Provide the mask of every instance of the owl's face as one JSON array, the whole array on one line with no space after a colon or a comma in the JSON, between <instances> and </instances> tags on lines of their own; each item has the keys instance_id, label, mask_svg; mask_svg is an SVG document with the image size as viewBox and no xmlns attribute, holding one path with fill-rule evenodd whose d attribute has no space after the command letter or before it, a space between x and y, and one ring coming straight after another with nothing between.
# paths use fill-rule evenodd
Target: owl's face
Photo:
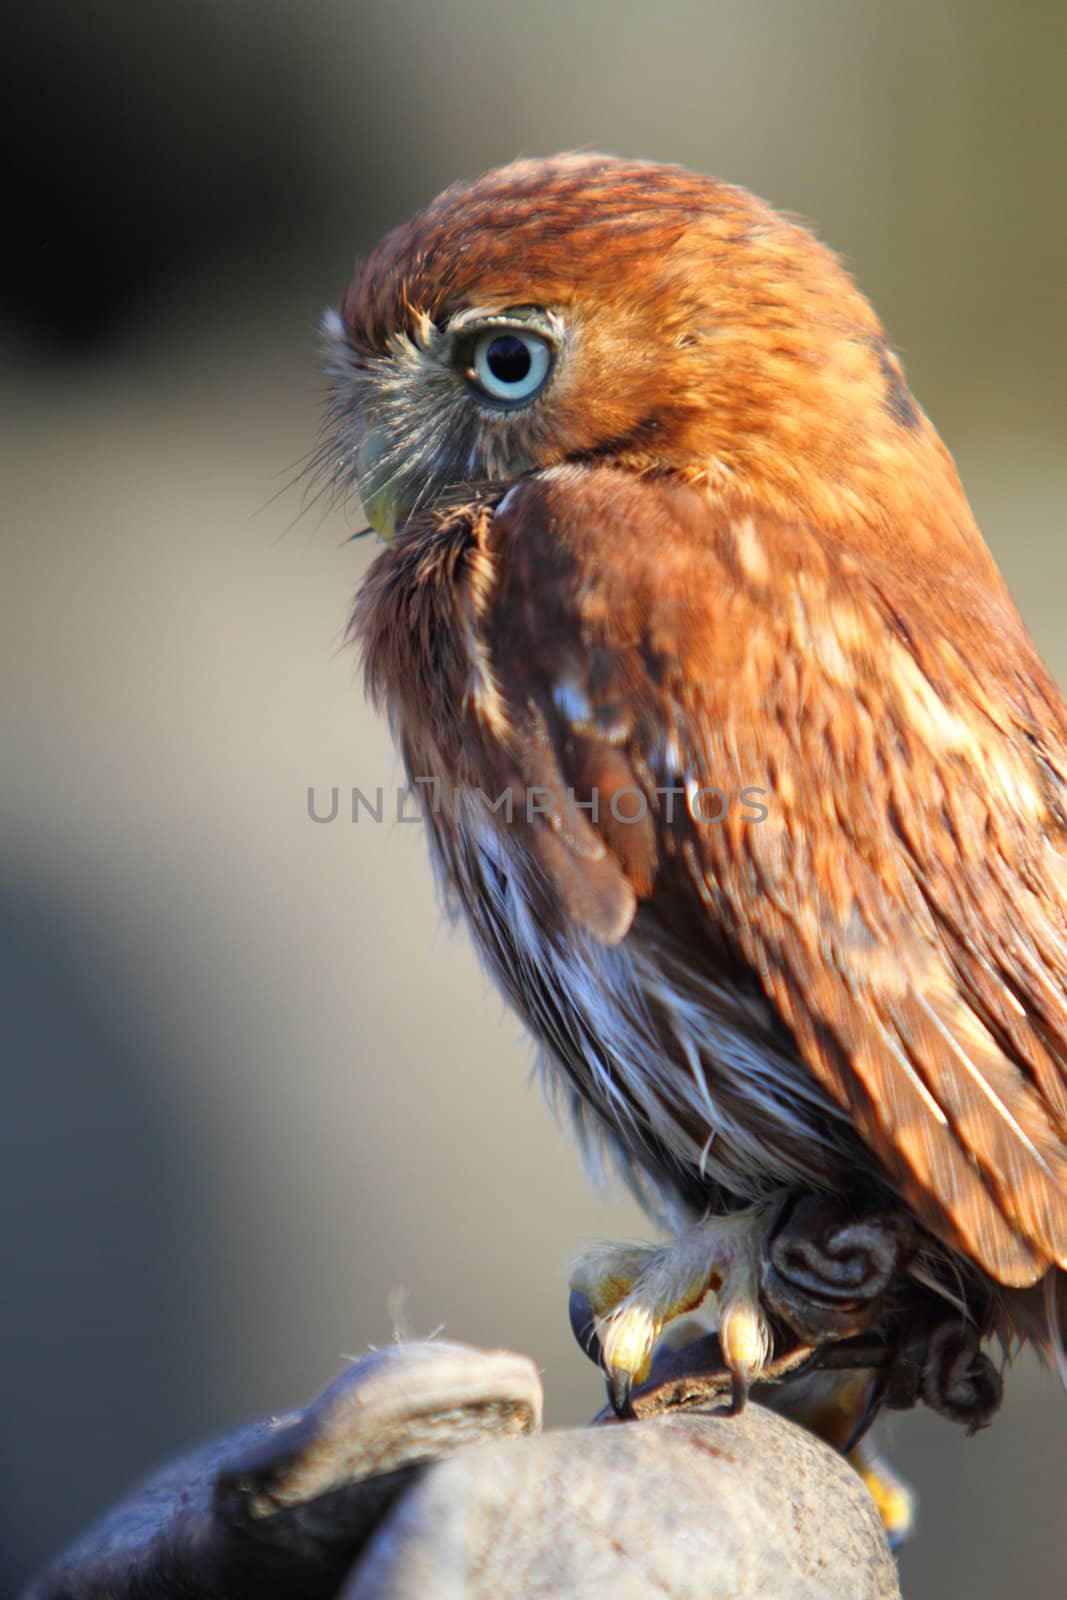
<instances>
[{"instance_id":1,"label":"owl's face","mask_svg":"<svg viewBox=\"0 0 1067 1600\"><path fill-rule=\"evenodd\" d=\"M870 307L822 244L747 193L680 169L588 156L564 156L549 162L521 162L450 190L383 240L359 268L340 310L325 323L334 387L323 459L335 484L357 487L369 521L390 539L414 511L503 491L528 474L565 464L609 463L643 474L668 474L736 492L752 482L796 508L806 495L822 520L854 519L865 476L884 474L883 439L899 430L900 375Z\"/></svg>"},{"instance_id":2,"label":"owl's face","mask_svg":"<svg viewBox=\"0 0 1067 1600\"><path fill-rule=\"evenodd\" d=\"M331 318L327 329L334 347L334 372L338 379L338 420L366 516L382 537L391 538L413 510L439 503L453 492L467 496L478 486L510 484L522 475L565 457L566 445L560 421L567 392L580 361L581 333L557 306L468 304L440 323L420 309L412 315L409 326L391 333L383 350L357 355L347 343L340 318Z\"/></svg>"}]
</instances>

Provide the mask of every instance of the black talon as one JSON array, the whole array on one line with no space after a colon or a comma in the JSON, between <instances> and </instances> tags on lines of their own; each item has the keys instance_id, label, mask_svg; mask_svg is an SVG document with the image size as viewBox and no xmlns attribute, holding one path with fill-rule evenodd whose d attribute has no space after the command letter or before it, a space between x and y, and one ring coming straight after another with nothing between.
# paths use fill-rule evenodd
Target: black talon
<instances>
[{"instance_id":1,"label":"black talon","mask_svg":"<svg viewBox=\"0 0 1067 1600\"><path fill-rule=\"evenodd\" d=\"M731 1388L731 1394L730 1415L736 1416L741 1414L747 1402L749 1393L749 1376L746 1368L730 1368Z\"/></svg>"},{"instance_id":2,"label":"black talon","mask_svg":"<svg viewBox=\"0 0 1067 1600\"><path fill-rule=\"evenodd\" d=\"M613 1368L606 1371L606 1383L608 1398L615 1415L622 1420L630 1420L635 1418L636 1414L633 1407L631 1396L633 1381L631 1374L619 1368Z\"/></svg>"},{"instance_id":3,"label":"black talon","mask_svg":"<svg viewBox=\"0 0 1067 1600\"><path fill-rule=\"evenodd\" d=\"M848 1440L841 1450L842 1454L847 1455L856 1448L870 1430L877 1418L885 1402L887 1385L885 1374L879 1372L873 1379L864 1408Z\"/></svg>"},{"instance_id":4,"label":"black talon","mask_svg":"<svg viewBox=\"0 0 1067 1600\"><path fill-rule=\"evenodd\" d=\"M587 1297L578 1290L572 1290L569 1299L569 1319L572 1332L581 1349L595 1365L601 1365L601 1349L600 1340L596 1331L595 1315Z\"/></svg>"}]
</instances>

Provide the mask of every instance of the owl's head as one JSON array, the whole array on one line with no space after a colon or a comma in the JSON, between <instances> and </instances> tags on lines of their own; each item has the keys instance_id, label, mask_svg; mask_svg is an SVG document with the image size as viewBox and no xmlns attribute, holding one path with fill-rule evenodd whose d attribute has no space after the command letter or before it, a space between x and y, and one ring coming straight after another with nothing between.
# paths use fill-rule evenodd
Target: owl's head
<instances>
[{"instance_id":1,"label":"owl's head","mask_svg":"<svg viewBox=\"0 0 1067 1600\"><path fill-rule=\"evenodd\" d=\"M333 385L324 455L335 482L356 485L369 520L387 538L417 509L503 491L527 474L568 463L611 462L636 472L664 474L795 505L819 483L848 516L869 491L863 475L877 469L885 436L925 428L873 311L831 253L809 233L745 191L674 167L593 155L566 155L543 161L522 161L448 189L415 217L387 235L358 269L340 308L324 324Z\"/></svg>"}]
</instances>

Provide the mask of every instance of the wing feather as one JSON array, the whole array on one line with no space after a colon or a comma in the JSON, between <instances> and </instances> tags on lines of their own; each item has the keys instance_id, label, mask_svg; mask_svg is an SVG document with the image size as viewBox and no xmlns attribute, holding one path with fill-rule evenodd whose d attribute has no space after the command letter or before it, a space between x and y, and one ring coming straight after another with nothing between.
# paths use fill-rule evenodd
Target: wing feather
<instances>
[{"instance_id":1,"label":"wing feather","mask_svg":"<svg viewBox=\"0 0 1067 1600\"><path fill-rule=\"evenodd\" d=\"M864 563L816 529L709 502L695 491L601 468L544 475L515 491L484 532L495 578L483 618L496 683L509 709L510 750L494 750L508 777L548 797L530 829L531 847L567 912L605 943L641 935L632 918L676 920L680 879L707 940L693 958L718 960L725 949L759 979L816 1079L845 1107L882 1167L930 1227L1006 1284L1030 1284L1053 1262L1067 1267L1067 840L1064 822L1067 715L1006 595L977 593L949 572L944 596L924 595L889 558ZM741 791L764 793L765 818L757 821L736 800ZM726 794L727 812L712 819L707 796Z\"/></svg>"}]
</instances>

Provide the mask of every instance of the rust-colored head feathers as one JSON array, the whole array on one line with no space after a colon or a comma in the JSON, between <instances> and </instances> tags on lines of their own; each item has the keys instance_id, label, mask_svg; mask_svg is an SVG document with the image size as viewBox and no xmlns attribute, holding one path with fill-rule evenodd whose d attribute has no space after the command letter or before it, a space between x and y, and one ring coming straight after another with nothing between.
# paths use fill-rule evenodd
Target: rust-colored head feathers
<instances>
[{"instance_id":1,"label":"rust-colored head feathers","mask_svg":"<svg viewBox=\"0 0 1067 1600\"><path fill-rule=\"evenodd\" d=\"M361 266L343 302L334 367L343 376L390 353L418 350L436 417L444 400L431 355L451 359L447 332L454 319L536 305L558 318L561 347L549 396L522 414L482 418L481 449L471 442L479 433L452 414L435 464L440 490L535 467L608 457L636 471L671 471L760 499L770 496L791 513L804 506L825 525L894 524L902 456L937 484L930 503L957 525L968 521L950 461L910 393L874 312L830 250L804 229L744 190L676 168L593 156L567 156L544 162L523 161L447 191L417 216L388 235ZM467 452L448 448L458 430ZM415 392L407 404L424 421Z\"/></svg>"},{"instance_id":2,"label":"rust-colored head feathers","mask_svg":"<svg viewBox=\"0 0 1067 1600\"><path fill-rule=\"evenodd\" d=\"M827 248L747 192L673 168L590 155L520 163L451 189L383 241L360 268L330 331L335 386L328 451L338 479L357 479L369 516L392 542L370 573L354 617L371 689L391 713L412 778L436 787L429 832L441 874L583 1123L675 1202L719 1214L796 1188L891 1197L923 1226L922 1282L963 1287L976 1323L1031 1331L1029 1300L1007 1296L1067 1266L1067 716L980 538L947 451L912 396L872 309Z\"/></svg>"}]
</instances>

